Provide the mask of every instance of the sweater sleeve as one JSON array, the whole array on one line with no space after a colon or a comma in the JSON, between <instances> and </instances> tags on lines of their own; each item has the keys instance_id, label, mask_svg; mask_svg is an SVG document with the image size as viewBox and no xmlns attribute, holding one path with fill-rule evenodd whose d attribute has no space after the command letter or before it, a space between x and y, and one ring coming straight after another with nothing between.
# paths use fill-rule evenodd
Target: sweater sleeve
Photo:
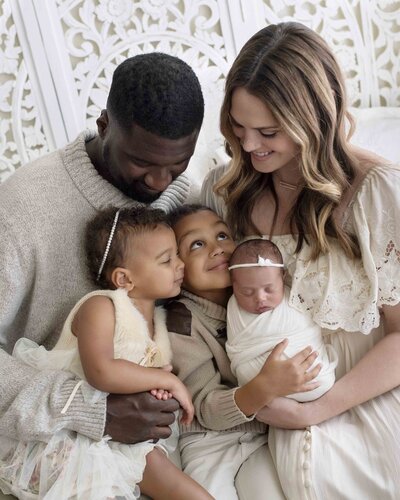
<instances>
[{"instance_id":1,"label":"sweater sleeve","mask_svg":"<svg viewBox=\"0 0 400 500\"><path fill-rule=\"evenodd\" d=\"M210 208L214 211L221 217L224 219L226 218L226 208L225 203L222 197L218 195L214 192L214 188L216 184L220 179L227 171L229 167L229 163L215 168L210 171L205 178L202 185L200 193L200 203Z\"/></svg>"},{"instance_id":2,"label":"sweater sleeve","mask_svg":"<svg viewBox=\"0 0 400 500\"><path fill-rule=\"evenodd\" d=\"M205 328L193 315L191 322L185 322L186 327L190 327L190 332L171 332L170 327L170 335L173 354L173 363L175 372L188 388L192 396L197 420L205 428L218 431L226 430L253 420L254 416L249 418L237 407L234 397L237 386L229 368L229 361L222 345ZM179 330L176 324L174 330Z\"/></svg>"},{"instance_id":3,"label":"sweater sleeve","mask_svg":"<svg viewBox=\"0 0 400 500\"><path fill-rule=\"evenodd\" d=\"M35 286L35 262L32 249L27 241L24 249L19 245L17 236L13 234L12 228L5 217L0 217L0 349L0 434L22 440L47 440L57 430L64 428L79 432L97 440L101 439L104 430L106 413L106 398L93 405L86 404L80 391L75 396L66 413L62 416L61 411L77 382L73 373L60 371L38 371L18 361L9 354L24 327L19 310L22 304L30 301L30 290Z\"/></svg>"}]
</instances>

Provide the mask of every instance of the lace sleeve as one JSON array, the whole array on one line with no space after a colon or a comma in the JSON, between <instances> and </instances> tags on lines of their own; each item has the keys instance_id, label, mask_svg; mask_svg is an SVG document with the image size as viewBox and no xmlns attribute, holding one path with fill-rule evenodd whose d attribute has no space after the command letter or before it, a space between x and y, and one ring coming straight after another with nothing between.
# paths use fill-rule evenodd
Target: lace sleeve
<instances>
[{"instance_id":1,"label":"lace sleeve","mask_svg":"<svg viewBox=\"0 0 400 500\"><path fill-rule=\"evenodd\" d=\"M378 167L373 170L365 181L357 194L352 207L355 231L359 240L364 268L374 290L378 308L382 305L394 305L400 302L400 168L391 166L389 167Z\"/></svg>"}]
</instances>

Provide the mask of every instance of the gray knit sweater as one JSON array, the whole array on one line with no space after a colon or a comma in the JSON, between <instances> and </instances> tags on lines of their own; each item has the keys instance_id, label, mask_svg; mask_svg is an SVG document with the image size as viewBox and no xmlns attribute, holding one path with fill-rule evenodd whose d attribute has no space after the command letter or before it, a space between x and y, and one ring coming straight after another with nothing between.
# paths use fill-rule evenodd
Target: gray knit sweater
<instances>
[{"instance_id":1,"label":"gray knit sweater","mask_svg":"<svg viewBox=\"0 0 400 500\"><path fill-rule=\"evenodd\" d=\"M72 373L59 371L37 371L15 360L10 354L17 339L24 336L50 349L56 343L62 325L69 311L78 299L93 289L87 277L83 244L85 226L97 211L110 205L119 207L131 205L135 203L98 174L86 153L85 143L96 135L88 131L83 133L71 144L21 168L0 187L0 434L23 440L46 440L57 430L65 428L79 432L97 440L103 436L106 412L106 399L93 406L85 404L79 390L65 416L60 413L76 382ZM187 201L192 201L191 184L186 175L180 175L152 206L168 211Z\"/></svg>"},{"instance_id":2,"label":"gray knit sweater","mask_svg":"<svg viewBox=\"0 0 400 500\"><path fill-rule=\"evenodd\" d=\"M203 432L207 430L255 432L262 433L266 432L266 426L252 417L247 417L236 404L234 397L237 386L237 381L230 370L230 362L225 350L226 334L226 308L183 290L179 301L174 301L166 305L167 313L167 327L169 331L173 355L173 361L174 371L187 387L191 393L195 410L195 418L189 426L180 426L181 435L188 432Z\"/></svg>"}]
</instances>

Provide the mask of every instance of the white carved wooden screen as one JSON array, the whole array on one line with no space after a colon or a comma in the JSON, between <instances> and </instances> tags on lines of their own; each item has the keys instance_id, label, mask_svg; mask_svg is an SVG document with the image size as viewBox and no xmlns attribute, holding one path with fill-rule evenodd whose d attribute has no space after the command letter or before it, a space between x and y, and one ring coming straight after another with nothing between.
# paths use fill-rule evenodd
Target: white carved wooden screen
<instances>
[{"instance_id":1,"label":"white carved wooden screen","mask_svg":"<svg viewBox=\"0 0 400 500\"><path fill-rule=\"evenodd\" d=\"M114 67L126 57L156 50L176 55L192 65L199 77L205 94L206 108L205 122L194 158L190 165L190 172L199 181L211 165L217 161L222 142L218 129L218 115L226 72L242 45L252 34L265 25L285 20L298 20L321 33L336 53L346 73L351 104L359 107L400 106L400 1L382 0L320 0L312 2L304 0L1 0L0 12L0 181L23 163L72 140L86 126L93 128L100 109L104 107Z\"/></svg>"}]
</instances>

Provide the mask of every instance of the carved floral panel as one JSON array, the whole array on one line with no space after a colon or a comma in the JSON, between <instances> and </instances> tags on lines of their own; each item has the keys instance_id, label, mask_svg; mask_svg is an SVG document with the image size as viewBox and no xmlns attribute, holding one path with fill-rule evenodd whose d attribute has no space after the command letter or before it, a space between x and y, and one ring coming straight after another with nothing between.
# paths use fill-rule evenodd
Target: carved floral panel
<instances>
[{"instance_id":1,"label":"carved floral panel","mask_svg":"<svg viewBox=\"0 0 400 500\"><path fill-rule=\"evenodd\" d=\"M358 107L385 106L400 106L400 2L391 0L329 0L314 2L303 0L263 0L263 16L266 24L292 20L296 20L310 27L323 36L335 53L346 76L350 105Z\"/></svg>"},{"instance_id":2,"label":"carved floral panel","mask_svg":"<svg viewBox=\"0 0 400 500\"><path fill-rule=\"evenodd\" d=\"M3 0L0 4L0 183L15 171L18 166L49 151L48 145L43 130L24 61L10 7L11 0Z\"/></svg>"},{"instance_id":3,"label":"carved floral panel","mask_svg":"<svg viewBox=\"0 0 400 500\"><path fill-rule=\"evenodd\" d=\"M104 106L113 71L116 65L126 57L155 50L176 55L192 65L202 83L206 104L205 125L202 130L195 156L190 167L192 175L199 180L207 169L217 161L223 142L218 129L219 109L223 91L224 78L234 55L228 43L240 35L243 21L237 14L238 10L258 6L258 12L248 10L247 29L247 34L254 24L254 32L261 25L287 20L297 20L313 28L325 38L336 54L344 70L351 104L358 107L385 106L400 106L400 1L388 0L238 0L234 2L229 0L46 0L53 3L55 15L51 22L58 24L61 39L54 40L67 54L65 63L72 76L75 109L80 127L95 127L95 119ZM3 0L0 4L0 182L21 164L46 152L50 142L43 131L35 100L35 88L31 88L31 83L18 40L18 35L11 14L10 3L22 0ZM236 9L235 16L230 16L230 10ZM229 20L221 19L221 11Z\"/></svg>"},{"instance_id":4,"label":"carved floral panel","mask_svg":"<svg viewBox=\"0 0 400 500\"><path fill-rule=\"evenodd\" d=\"M59 0L59 14L62 23L75 82L79 98L79 107L82 111L81 121L91 128L95 128L95 122L100 110L104 108L114 69L125 58L139 54L156 51L168 53L182 59L194 68L202 86L206 105L205 114L205 124L201 133L195 155L190 164L189 171L196 180L200 181L204 174L204 165L199 168L198 163L202 162L212 164L212 155L221 144L218 126L219 119L218 112L222 98L224 78L228 69L225 46L221 31L218 6L215 0L190 1L170 0L165 1L155 0L139 1L117 0L85 0L66 3Z\"/></svg>"}]
</instances>

